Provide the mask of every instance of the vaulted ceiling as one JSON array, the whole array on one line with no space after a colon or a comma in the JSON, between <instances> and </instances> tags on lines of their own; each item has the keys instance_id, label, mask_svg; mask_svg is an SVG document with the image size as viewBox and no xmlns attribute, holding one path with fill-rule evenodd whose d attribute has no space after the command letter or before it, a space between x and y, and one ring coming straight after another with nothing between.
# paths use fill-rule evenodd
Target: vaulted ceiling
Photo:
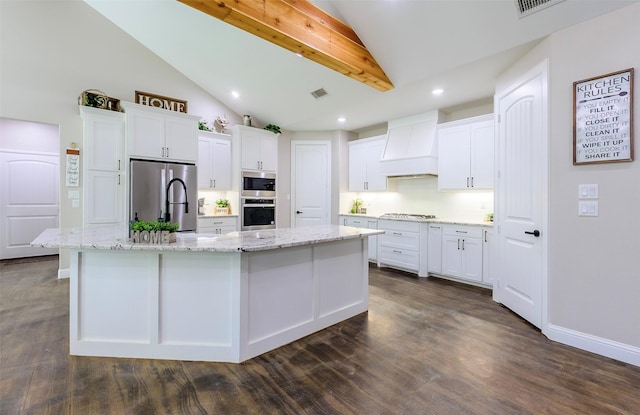
<instances>
[{"instance_id":1,"label":"vaulted ceiling","mask_svg":"<svg viewBox=\"0 0 640 415\"><path fill-rule=\"evenodd\" d=\"M489 98L493 95L495 78L543 38L554 32L638 1L634 0L566 0L523 18L519 17L514 0L314 0L314 4L351 26L395 87L385 92L378 90L213 17L176 0L126 1L85 0L91 6L138 41L239 114L250 114L260 124L274 123L287 130L359 130L384 123L389 120L435 109L446 109ZM310 93L321 88L327 92L326 96L316 99ZM431 95L433 88L442 88L445 92L440 96ZM338 116L347 118L343 125L337 122ZM231 90L239 92L240 98L231 97Z\"/></svg>"}]
</instances>

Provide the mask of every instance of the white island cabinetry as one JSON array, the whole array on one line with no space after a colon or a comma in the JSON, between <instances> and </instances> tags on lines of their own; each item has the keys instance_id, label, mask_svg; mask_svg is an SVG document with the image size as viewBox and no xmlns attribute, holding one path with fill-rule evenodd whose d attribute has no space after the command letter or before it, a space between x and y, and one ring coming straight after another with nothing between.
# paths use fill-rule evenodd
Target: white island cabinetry
<instances>
[{"instance_id":1,"label":"white island cabinetry","mask_svg":"<svg viewBox=\"0 0 640 415\"><path fill-rule=\"evenodd\" d=\"M492 115L487 115L438 125L438 190L485 189L493 189L494 163L494 124Z\"/></svg>"},{"instance_id":2,"label":"white island cabinetry","mask_svg":"<svg viewBox=\"0 0 640 415\"><path fill-rule=\"evenodd\" d=\"M80 113L83 120L84 146L83 159L83 198L84 202L83 217L83 224L87 226L124 223L124 219L126 176L124 145L125 116L123 113L81 106Z\"/></svg>"},{"instance_id":3,"label":"white island cabinetry","mask_svg":"<svg viewBox=\"0 0 640 415\"><path fill-rule=\"evenodd\" d=\"M32 242L31 246L70 249L70 351L71 355L234 362L241 362L296 340L366 311L368 307L368 267L367 254L368 236L379 231L332 225L315 226L232 233L226 235L209 237L196 234L178 234L176 244L160 245L131 244L126 226L94 228L48 229Z\"/></svg>"}]
</instances>

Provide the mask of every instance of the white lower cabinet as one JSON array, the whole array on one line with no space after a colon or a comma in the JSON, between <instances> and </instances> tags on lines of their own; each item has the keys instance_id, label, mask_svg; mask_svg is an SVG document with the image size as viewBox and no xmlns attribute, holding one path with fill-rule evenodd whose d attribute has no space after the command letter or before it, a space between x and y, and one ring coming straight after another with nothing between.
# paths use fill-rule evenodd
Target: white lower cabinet
<instances>
[{"instance_id":1,"label":"white lower cabinet","mask_svg":"<svg viewBox=\"0 0 640 415\"><path fill-rule=\"evenodd\" d=\"M443 225L442 250L442 275L449 276L479 282L483 282L483 249L482 228L471 226L449 225Z\"/></svg>"},{"instance_id":2,"label":"white lower cabinet","mask_svg":"<svg viewBox=\"0 0 640 415\"><path fill-rule=\"evenodd\" d=\"M374 218L358 217L353 217L342 215L340 217L340 225L361 228L374 229L378 229L378 220ZM369 261L377 261L378 238L377 234L373 236L369 236L368 241L368 257Z\"/></svg>"},{"instance_id":3,"label":"white lower cabinet","mask_svg":"<svg viewBox=\"0 0 640 415\"><path fill-rule=\"evenodd\" d=\"M488 227L483 229L483 282L489 285L493 285L494 281L494 275L493 264L496 264L493 260L492 256L495 251L493 246L494 242L494 232L493 228Z\"/></svg>"},{"instance_id":4,"label":"white lower cabinet","mask_svg":"<svg viewBox=\"0 0 640 415\"><path fill-rule=\"evenodd\" d=\"M437 224L429 224L428 229L428 237L427 262L428 272L433 273L440 274L442 271L442 224Z\"/></svg>"},{"instance_id":5,"label":"white lower cabinet","mask_svg":"<svg viewBox=\"0 0 640 415\"><path fill-rule=\"evenodd\" d=\"M231 232L237 231L238 229L237 216L230 216L224 217L199 217L197 220L197 233L220 234L225 234Z\"/></svg>"},{"instance_id":6,"label":"white lower cabinet","mask_svg":"<svg viewBox=\"0 0 640 415\"><path fill-rule=\"evenodd\" d=\"M378 236L378 265L391 267L418 273L419 276L426 276L426 272L422 265L427 261L421 261L420 252L421 241L427 236L427 229L426 224L415 222L380 219L378 221L378 229L385 230L385 233Z\"/></svg>"}]
</instances>

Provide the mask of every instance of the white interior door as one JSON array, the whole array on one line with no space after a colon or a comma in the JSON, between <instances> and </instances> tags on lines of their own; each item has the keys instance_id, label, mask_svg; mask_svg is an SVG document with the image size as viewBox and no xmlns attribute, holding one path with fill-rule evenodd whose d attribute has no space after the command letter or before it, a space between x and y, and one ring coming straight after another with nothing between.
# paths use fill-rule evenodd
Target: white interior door
<instances>
[{"instance_id":1,"label":"white interior door","mask_svg":"<svg viewBox=\"0 0 640 415\"><path fill-rule=\"evenodd\" d=\"M330 181L330 141L292 141L292 218L291 222L294 227L321 224L330 224L330 208L331 204Z\"/></svg>"},{"instance_id":2,"label":"white interior door","mask_svg":"<svg viewBox=\"0 0 640 415\"><path fill-rule=\"evenodd\" d=\"M494 290L495 299L541 329L543 321L543 304L547 304L543 292L546 257L546 233L547 167L548 163L547 146L548 135L547 126L547 66L546 61L519 80L514 86L496 95L496 109L498 116L496 160L497 164L496 208L497 242L497 286Z\"/></svg>"},{"instance_id":3,"label":"white interior door","mask_svg":"<svg viewBox=\"0 0 640 415\"><path fill-rule=\"evenodd\" d=\"M59 155L43 154L36 154L24 152L0 151L0 218L1 222L0 239L0 259L27 257L56 254L58 249L31 248L30 244L45 228L59 228Z\"/></svg>"}]
</instances>

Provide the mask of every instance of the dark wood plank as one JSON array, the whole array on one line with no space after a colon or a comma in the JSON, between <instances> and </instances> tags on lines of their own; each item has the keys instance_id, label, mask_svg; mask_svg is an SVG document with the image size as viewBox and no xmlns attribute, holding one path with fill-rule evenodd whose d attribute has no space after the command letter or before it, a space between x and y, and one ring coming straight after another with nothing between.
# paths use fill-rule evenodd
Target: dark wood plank
<instances>
[{"instance_id":1,"label":"dark wood plank","mask_svg":"<svg viewBox=\"0 0 640 415\"><path fill-rule=\"evenodd\" d=\"M374 267L370 269L370 311L246 362L238 364L68 356L68 280L57 280L57 256L43 259L0 261L0 414L129 414L133 415L180 414L596 414L637 414L640 407L640 368L549 341L539 331L508 310L492 301L489 290L437 279L420 279L410 274Z\"/></svg>"}]
</instances>

